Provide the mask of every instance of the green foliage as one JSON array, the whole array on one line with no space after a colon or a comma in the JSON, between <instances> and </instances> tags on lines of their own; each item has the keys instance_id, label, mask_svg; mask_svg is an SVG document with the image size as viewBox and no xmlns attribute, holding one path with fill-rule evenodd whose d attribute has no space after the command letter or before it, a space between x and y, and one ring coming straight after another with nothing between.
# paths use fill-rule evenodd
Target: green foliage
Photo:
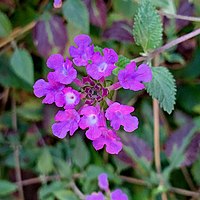
<instances>
[{"instance_id":1,"label":"green foliage","mask_svg":"<svg viewBox=\"0 0 200 200\"><path fill-rule=\"evenodd\" d=\"M11 58L11 66L13 71L17 76L28 84L31 85L33 85L34 80L33 67L33 63L32 58L30 54L27 50L23 49L20 49L16 48L14 53Z\"/></svg>"},{"instance_id":2,"label":"green foliage","mask_svg":"<svg viewBox=\"0 0 200 200\"><path fill-rule=\"evenodd\" d=\"M0 37L4 37L8 36L11 32L12 30L12 26L9 19L4 13L0 11Z\"/></svg>"},{"instance_id":3,"label":"green foliage","mask_svg":"<svg viewBox=\"0 0 200 200\"><path fill-rule=\"evenodd\" d=\"M89 31L89 17L87 9L84 3L80 0L67 0L63 5L63 14L66 19L67 20L72 23L84 33L88 33Z\"/></svg>"},{"instance_id":4,"label":"green foliage","mask_svg":"<svg viewBox=\"0 0 200 200\"><path fill-rule=\"evenodd\" d=\"M0 180L0 197L8 195L16 191L17 189L17 188L16 184L9 182L5 180Z\"/></svg>"},{"instance_id":5,"label":"green foliage","mask_svg":"<svg viewBox=\"0 0 200 200\"><path fill-rule=\"evenodd\" d=\"M158 100L161 108L164 108L162 109L170 114L173 111L176 98L175 96L176 94L176 86L175 81L172 75L168 69L164 67L154 67L152 68L153 74L153 78L151 82L145 84L146 86L147 92L154 98Z\"/></svg>"},{"instance_id":6,"label":"green foliage","mask_svg":"<svg viewBox=\"0 0 200 200\"><path fill-rule=\"evenodd\" d=\"M199 158L194 164L192 167L191 172L192 174L194 179L199 186L200 184L200 172L199 174L200 170L200 156Z\"/></svg>"},{"instance_id":7,"label":"green foliage","mask_svg":"<svg viewBox=\"0 0 200 200\"><path fill-rule=\"evenodd\" d=\"M39 157L37 163L37 169L39 173L44 174L48 174L53 171L54 167L53 163L53 159L52 156L47 148L44 148Z\"/></svg>"},{"instance_id":8,"label":"green foliage","mask_svg":"<svg viewBox=\"0 0 200 200\"><path fill-rule=\"evenodd\" d=\"M72 191L68 190L61 190L54 192L55 197L59 200L68 200L66 199L73 200L78 200L78 199L74 193Z\"/></svg>"},{"instance_id":9,"label":"green foliage","mask_svg":"<svg viewBox=\"0 0 200 200\"><path fill-rule=\"evenodd\" d=\"M133 34L135 40L138 45L141 45L145 53L149 51L158 47L162 42L162 32L163 30L160 16L158 14L155 8L151 3L151 1L147 0L142 0L140 5L134 18Z\"/></svg>"},{"instance_id":10,"label":"green foliage","mask_svg":"<svg viewBox=\"0 0 200 200\"><path fill-rule=\"evenodd\" d=\"M119 55L118 60L119 61L115 64L117 67L117 68L113 70L113 74L117 76L119 71L122 69L124 69L129 62L130 64L130 59L129 59L126 57L122 55Z\"/></svg>"}]
</instances>

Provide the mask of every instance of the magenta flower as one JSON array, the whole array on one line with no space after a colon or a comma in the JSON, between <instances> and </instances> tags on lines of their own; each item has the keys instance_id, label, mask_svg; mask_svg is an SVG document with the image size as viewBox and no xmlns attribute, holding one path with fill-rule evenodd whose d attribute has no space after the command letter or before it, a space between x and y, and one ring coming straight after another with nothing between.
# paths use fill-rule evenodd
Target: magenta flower
<instances>
[{"instance_id":1,"label":"magenta flower","mask_svg":"<svg viewBox=\"0 0 200 200\"><path fill-rule=\"evenodd\" d=\"M107 191L109 190L109 186L107 174L105 173L101 173L98 177L98 184L100 189Z\"/></svg>"},{"instance_id":2,"label":"magenta flower","mask_svg":"<svg viewBox=\"0 0 200 200\"><path fill-rule=\"evenodd\" d=\"M47 61L47 65L50 69L54 69L55 71L54 73L53 71L55 77L55 81L59 82L63 84L69 84L73 82L77 75L77 71L73 68L72 62L67 58L65 62L64 63L64 58L59 54L54 54L50 56Z\"/></svg>"},{"instance_id":3,"label":"magenta flower","mask_svg":"<svg viewBox=\"0 0 200 200\"><path fill-rule=\"evenodd\" d=\"M101 134L97 139L93 140L93 147L97 150L99 150L103 148L105 144L106 148L106 151L111 154L118 154L122 149L122 142L121 144L120 139L114 131L106 129L107 128L101 128Z\"/></svg>"},{"instance_id":4,"label":"magenta flower","mask_svg":"<svg viewBox=\"0 0 200 200\"><path fill-rule=\"evenodd\" d=\"M59 138L63 139L67 134L69 131L71 137L78 128L78 124L80 120L80 117L77 111L73 109L67 109L69 110L62 111L58 111L58 112L55 117L55 119L57 122L52 125L53 134Z\"/></svg>"},{"instance_id":5,"label":"magenta flower","mask_svg":"<svg viewBox=\"0 0 200 200\"><path fill-rule=\"evenodd\" d=\"M54 0L53 6L55 7L53 8L58 8L62 7L62 0Z\"/></svg>"},{"instance_id":6,"label":"magenta flower","mask_svg":"<svg viewBox=\"0 0 200 200\"><path fill-rule=\"evenodd\" d=\"M144 82L150 82L152 79L152 73L151 69L148 65L144 64L141 64L137 69L135 61L128 64L125 69L119 71L118 77L120 85L125 89L129 89L134 91L138 91L144 89L145 87L143 83Z\"/></svg>"},{"instance_id":7,"label":"magenta flower","mask_svg":"<svg viewBox=\"0 0 200 200\"><path fill-rule=\"evenodd\" d=\"M47 96L43 99L42 103L49 104L51 104L55 102L55 96L60 92L61 92L64 87L65 86L57 82L55 82L55 77L53 73L49 73L47 77L48 81L48 82L42 79L37 80L34 85L33 88L34 88L34 92L35 96L39 97L40 98L44 96Z\"/></svg>"},{"instance_id":8,"label":"magenta flower","mask_svg":"<svg viewBox=\"0 0 200 200\"><path fill-rule=\"evenodd\" d=\"M105 200L104 195L103 196L102 192L97 192L99 193L92 193L92 194L87 196L86 199L87 200Z\"/></svg>"},{"instance_id":9,"label":"magenta flower","mask_svg":"<svg viewBox=\"0 0 200 200\"><path fill-rule=\"evenodd\" d=\"M101 134L101 128L104 124L102 116L102 113L100 112L100 108L99 106L93 107L95 106L85 106L87 107L83 107L80 111L80 115L83 115L79 123L80 128L83 129L90 128L86 131L86 135L88 139L93 140L98 139Z\"/></svg>"},{"instance_id":10,"label":"magenta flower","mask_svg":"<svg viewBox=\"0 0 200 200\"><path fill-rule=\"evenodd\" d=\"M74 108L80 101L81 94L77 91L71 88L72 87L67 87L62 90L62 92L58 93L55 98L55 104L59 107L63 107L63 105L65 109L72 108Z\"/></svg>"},{"instance_id":11,"label":"magenta flower","mask_svg":"<svg viewBox=\"0 0 200 200\"><path fill-rule=\"evenodd\" d=\"M104 48L103 51L104 56L101 55L100 52L96 52L93 56L91 60L92 60L92 63L88 65L87 66L86 68L87 72L93 79L98 80L104 77L110 76L112 72L116 67L114 64L118 61L118 56L114 50L108 48Z\"/></svg>"},{"instance_id":12,"label":"magenta flower","mask_svg":"<svg viewBox=\"0 0 200 200\"><path fill-rule=\"evenodd\" d=\"M78 47L71 46L69 49L70 56L73 58L73 61L76 66L86 66L91 58L94 52L94 46L89 44L93 41L91 39L88 35L82 34L75 37L74 41L77 46Z\"/></svg>"},{"instance_id":13,"label":"magenta flower","mask_svg":"<svg viewBox=\"0 0 200 200\"><path fill-rule=\"evenodd\" d=\"M126 194L121 191L123 190L118 189L114 190L111 194L111 200L128 200L128 198Z\"/></svg>"},{"instance_id":14,"label":"magenta flower","mask_svg":"<svg viewBox=\"0 0 200 200\"><path fill-rule=\"evenodd\" d=\"M130 106L124 105L118 104L120 103L114 102L116 103L112 103L107 109L105 115L106 118L111 121L111 125L115 130L119 130L120 126L120 125L124 126L124 130L128 132L131 132L137 129L138 127L138 121L137 117L133 116L130 115L130 113L134 111L134 108Z\"/></svg>"}]
</instances>

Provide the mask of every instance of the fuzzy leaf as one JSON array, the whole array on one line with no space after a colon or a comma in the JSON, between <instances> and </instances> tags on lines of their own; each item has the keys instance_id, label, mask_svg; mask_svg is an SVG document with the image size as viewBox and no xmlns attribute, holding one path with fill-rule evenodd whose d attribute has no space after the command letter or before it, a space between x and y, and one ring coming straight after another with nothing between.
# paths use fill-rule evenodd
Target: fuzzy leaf
<instances>
[{"instance_id":1,"label":"fuzzy leaf","mask_svg":"<svg viewBox=\"0 0 200 200\"><path fill-rule=\"evenodd\" d=\"M117 66L117 68L113 70L113 74L117 76L119 71L120 70L125 68L126 66L130 61L131 60L126 57L122 55L119 55L118 61L115 65Z\"/></svg>"},{"instance_id":2,"label":"fuzzy leaf","mask_svg":"<svg viewBox=\"0 0 200 200\"><path fill-rule=\"evenodd\" d=\"M7 37L10 33L12 29L12 27L8 17L2 12L0 10L0 37Z\"/></svg>"},{"instance_id":3,"label":"fuzzy leaf","mask_svg":"<svg viewBox=\"0 0 200 200\"><path fill-rule=\"evenodd\" d=\"M163 67L154 67L152 68L153 74L153 78L151 82L145 84L146 86L147 92L154 98L158 100L161 108L164 108L162 109L170 114L174 109L174 106L176 98L175 96L176 94L176 86L175 81L172 74L171 73L167 68Z\"/></svg>"},{"instance_id":4,"label":"fuzzy leaf","mask_svg":"<svg viewBox=\"0 0 200 200\"><path fill-rule=\"evenodd\" d=\"M29 52L28 51L24 49L20 49L16 48L14 53L11 58L11 66L14 73L21 79L30 85L33 85L34 79L33 65L33 61L31 56Z\"/></svg>"},{"instance_id":5,"label":"fuzzy leaf","mask_svg":"<svg viewBox=\"0 0 200 200\"><path fill-rule=\"evenodd\" d=\"M139 6L136 14L134 20L135 20L133 28L133 33L136 44L141 45L145 53L146 52L156 48L161 45L162 39L162 33L163 29L162 26L161 19L156 10L149 0L142 0L141 4Z\"/></svg>"},{"instance_id":6,"label":"fuzzy leaf","mask_svg":"<svg viewBox=\"0 0 200 200\"><path fill-rule=\"evenodd\" d=\"M84 33L88 33L89 31L89 16L88 11L84 3L80 0L67 0L63 5L63 14L66 19L67 20L72 23Z\"/></svg>"}]
</instances>

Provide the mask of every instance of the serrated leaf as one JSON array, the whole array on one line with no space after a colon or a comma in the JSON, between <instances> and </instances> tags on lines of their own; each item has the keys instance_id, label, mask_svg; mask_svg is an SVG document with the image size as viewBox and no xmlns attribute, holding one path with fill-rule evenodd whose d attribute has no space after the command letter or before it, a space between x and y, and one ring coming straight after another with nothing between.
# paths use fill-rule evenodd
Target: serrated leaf
<instances>
[{"instance_id":1,"label":"serrated leaf","mask_svg":"<svg viewBox=\"0 0 200 200\"><path fill-rule=\"evenodd\" d=\"M126 66L130 61L131 60L126 57L122 55L119 55L118 60L118 61L115 65L118 67L113 70L113 74L117 76L119 71L120 70L125 68Z\"/></svg>"},{"instance_id":2,"label":"serrated leaf","mask_svg":"<svg viewBox=\"0 0 200 200\"><path fill-rule=\"evenodd\" d=\"M5 180L0 180L0 196L5 196L10 194L16 191L17 189L17 188L16 184L10 182Z\"/></svg>"},{"instance_id":3,"label":"serrated leaf","mask_svg":"<svg viewBox=\"0 0 200 200\"><path fill-rule=\"evenodd\" d=\"M80 0L67 0L63 5L63 10L62 8L63 14L66 19L67 20L72 23L84 33L88 33L89 31L89 16L88 11L84 3Z\"/></svg>"},{"instance_id":4,"label":"serrated leaf","mask_svg":"<svg viewBox=\"0 0 200 200\"><path fill-rule=\"evenodd\" d=\"M42 152L38 159L37 166L37 170L42 174L48 174L53 171L54 166L53 163L52 155L50 153L48 149L44 148L42 151Z\"/></svg>"},{"instance_id":5,"label":"serrated leaf","mask_svg":"<svg viewBox=\"0 0 200 200\"><path fill-rule=\"evenodd\" d=\"M12 27L9 19L4 13L0 11L0 37L6 37L11 33Z\"/></svg>"},{"instance_id":6,"label":"serrated leaf","mask_svg":"<svg viewBox=\"0 0 200 200\"><path fill-rule=\"evenodd\" d=\"M20 49L16 48L14 53L13 54L11 58L11 67L13 71L19 78L23 80L30 85L33 85L34 80L33 63L32 58L28 51L24 49Z\"/></svg>"},{"instance_id":7,"label":"serrated leaf","mask_svg":"<svg viewBox=\"0 0 200 200\"><path fill-rule=\"evenodd\" d=\"M171 73L167 68L163 67L153 67L152 70L153 74L153 78L151 82L145 84L147 91L152 97L158 100L161 108L170 114L174 109L175 102L176 98L176 86L175 81L172 74Z\"/></svg>"},{"instance_id":8,"label":"serrated leaf","mask_svg":"<svg viewBox=\"0 0 200 200\"><path fill-rule=\"evenodd\" d=\"M155 8L149 0L142 0L141 4L139 6L136 14L134 20L133 33L136 44L141 45L144 51L144 52L148 52L148 51L156 48L161 45L162 39L162 31L163 31L161 19L157 12Z\"/></svg>"}]
</instances>

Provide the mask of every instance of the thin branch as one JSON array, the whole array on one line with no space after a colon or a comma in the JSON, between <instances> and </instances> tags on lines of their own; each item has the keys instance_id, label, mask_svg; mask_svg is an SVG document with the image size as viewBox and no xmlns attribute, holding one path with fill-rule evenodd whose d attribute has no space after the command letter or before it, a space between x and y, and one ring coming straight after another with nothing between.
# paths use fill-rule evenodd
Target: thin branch
<instances>
[{"instance_id":1,"label":"thin branch","mask_svg":"<svg viewBox=\"0 0 200 200\"><path fill-rule=\"evenodd\" d=\"M196 192L182 189L173 187L171 187L170 190L172 192L176 192L174 193L180 194L184 196L192 196L198 198L196 197L200 197L200 192Z\"/></svg>"},{"instance_id":2,"label":"thin branch","mask_svg":"<svg viewBox=\"0 0 200 200\"><path fill-rule=\"evenodd\" d=\"M166 50L167 50L177 45L178 44L179 44L196 36L200 34L200 28L198 29L197 29L191 32L176 39L171 41L171 42L168 43L161 47L156 49L148 54L147 56L143 56L136 58L130 61L140 62L151 59L153 59L153 58Z\"/></svg>"},{"instance_id":3,"label":"thin branch","mask_svg":"<svg viewBox=\"0 0 200 200\"><path fill-rule=\"evenodd\" d=\"M78 196L80 200L85 200L85 196L79 189L76 185L74 181L72 181L70 185L75 194Z\"/></svg>"},{"instance_id":4,"label":"thin branch","mask_svg":"<svg viewBox=\"0 0 200 200\"><path fill-rule=\"evenodd\" d=\"M24 27L20 28L22 27L19 28L19 27L14 30L7 38L0 40L0 48L4 47L6 45L14 40L18 37L22 35L32 29L36 24L36 22L34 21L30 23Z\"/></svg>"},{"instance_id":5,"label":"thin branch","mask_svg":"<svg viewBox=\"0 0 200 200\"><path fill-rule=\"evenodd\" d=\"M135 178L125 176L121 175L119 177L123 180L129 183L135 184L143 186L150 186L149 183L143 180Z\"/></svg>"},{"instance_id":6,"label":"thin branch","mask_svg":"<svg viewBox=\"0 0 200 200\"><path fill-rule=\"evenodd\" d=\"M178 19L183 20L196 22L200 22L200 18L199 17L187 16L175 14L172 14L161 11L158 11L159 14L167 17L170 18Z\"/></svg>"},{"instance_id":7,"label":"thin branch","mask_svg":"<svg viewBox=\"0 0 200 200\"><path fill-rule=\"evenodd\" d=\"M182 167L181 170L186 180L186 181L188 184L191 190L195 191L196 189L191 177L190 176L190 175L186 167Z\"/></svg>"}]
</instances>

